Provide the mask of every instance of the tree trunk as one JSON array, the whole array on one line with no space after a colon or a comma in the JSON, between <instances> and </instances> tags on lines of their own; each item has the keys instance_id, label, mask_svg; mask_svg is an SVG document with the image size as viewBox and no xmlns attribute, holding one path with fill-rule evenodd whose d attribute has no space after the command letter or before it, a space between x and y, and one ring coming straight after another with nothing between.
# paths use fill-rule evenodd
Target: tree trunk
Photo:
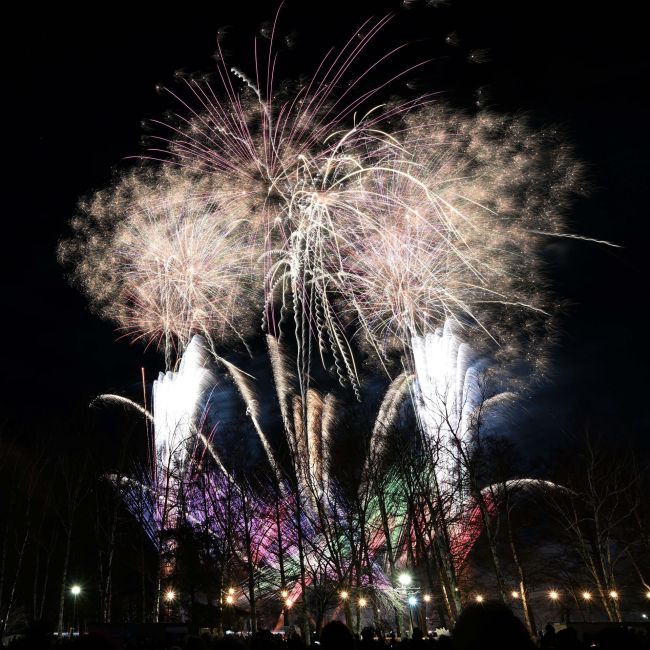
<instances>
[{"instance_id":1,"label":"tree trunk","mask_svg":"<svg viewBox=\"0 0 650 650\"><path fill-rule=\"evenodd\" d=\"M0 625L0 640L4 635L14 602L16 588L21 570L25 551L30 534L30 526L28 520L27 526L21 545L18 556L14 575L5 609L5 613Z\"/></svg>"},{"instance_id":2,"label":"tree trunk","mask_svg":"<svg viewBox=\"0 0 650 650\"><path fill-rule=\"evenodd\" d=\"M254 634L257 630L257 620L256 605L254 565L252 556L253 552L250 531L250 514L248 511L247 500L246 496L242 495L243 505L244 529L244 533L246 553L246 561L248 573L248 585L250 612L250 632Z\"/></svg>"},{"instance_id":3,"label":"tree trunk","mask_svg":"<svg viewBox=\"0 0 650 650\"><path fill-rule=\"evenodd\" d=\"M395 586L397 579L396 568L391 536L385 501L383 492L380 488L378 491L378 502L384 536L386 544L386 553L388 560L391 586ZM397 637L401 637L401 625L398 607L394 607L394 613L396 632Z\"/></svg>"},{"instance_id":4,"label":"tree trunk","mask_svg":"<svg viewBox=\"0 0 650 650\"><path fill-rule=\"evenodd\" d=\"M299 490L297 487L296 492L297 541L299 560L301 589L302 593L302 609L303 619L302 623L303 639L306 645L310 646L310 633L309 612L307 600L306 585L306 575L304 551L303 534L301 517L302 513L301 498L299 494Z\"/></svg>"},{"instance_id":5,"label":"tree trunk","mask_svg":"<svg viewBox=\"0 0 650 650\"><path fill-rule=\"evenodd\" d=\"M483 522L483 525L490 552L498 590L502 602L506 605L508 604L505 582L498 553L497 542L496 536L492 526L492 519L487 504L479 489L475 491L477 501Z\"/></svg>"},{"instance_id":6,"label":"tree trunk","mask_svg":"<svg viewBox=\"0 0 650 650\"><path fill-rule=\"evenodd\" d=\"M41 594L40 605L38 611L38 617L34 616L39 620L43 620L47 593L47 588L49 580L49 573L51 560L54 544L54 540L52 540L51 546L47 554L47 558L45 566L45 574L43 580L42 590Z\"/></svg>"},{"instance_id":7,"label":"tree trunk","mask_svg":"<svg viewBox=\"0 0 650 650\"><path fill-rule=\"evenodd\" d=\"M507 506L506 518L508 534L512 557L517 571L519 586L519 592L521 600L525 623L532 638L534 638L537 633L533 611L530 602L527 581L524 569L520 560L511 523L509 506Z\"/></svg>"},{"instance_id":8,"label":"tree trunk","mask_svg":"<svg viewBox=\"0 0 650 650\"><path fill-rule=\"evenodd\" d=\"M63 632L64 618L64 612L66 591L68 570L71 547L72 533L72 529L70 526L66 532L66 541L61 579L61 583L59 605L59 612L57 629L60 639Z\"/></svg>"}]
</instances>

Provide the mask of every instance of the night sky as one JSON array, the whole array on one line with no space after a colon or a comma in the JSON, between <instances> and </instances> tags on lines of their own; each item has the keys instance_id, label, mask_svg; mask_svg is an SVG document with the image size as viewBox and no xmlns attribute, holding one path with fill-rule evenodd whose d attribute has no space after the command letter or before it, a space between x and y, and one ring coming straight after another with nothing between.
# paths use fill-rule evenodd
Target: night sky
<instances>
[{"instance_id":1,"label":"night sky","mask_svg":"<svg viewBox=\"0 0 650 650\"><path fill-rule=\"evenodd\" d=\"M439 92L456 107L471 109L479 94L494 111L526 112L534 122L559 124L585 164L592 191L573 206L568 231L621 244L620 249L579 242L559 242L548 255L553 290L567 301L557 348L552 351L552 378L527 405L529 416L522 428L531 441L554 441L586 425L612 435L631 434L641 443L649 427L647 306L648 298L647 131L648 51L636 3L550 2L400 2L396 0L315 2L291 0L284 5L279 31L296 42L292 50L281 52L281 69L288 76L311 72L330 46L343 43L368 15L396 14L378 41L373 56L401 43L411 44L382 70L395 73L421 60L432 59L420 71L391 86L390 93L412 97L413 92ZM79 13L66 10L24 11L5 26L4 104L12 114L4 123L3 153L5 174L2 256L3 356L2 427L32 438L53 422L71 422L100 391L137 395L142 364L151 379L163 366L163 357L118 338L113 326L90 313L85 297L69 285L56 259L56 247L81 196L108 184L114 171L134 164L126 158L142 153L142 122L178 108L172 97L156 91L157 83L177 88L174 71L212 72L217 30L229 24L225 44L233 64L252 71L252 41L265 21L272 20L276 3L241 1L187 4L139 15L107 4ZM457 47L444 41L452 31L459 37ZM467 60L477 50L482 64Z\"/></svg>"}]
</instances>

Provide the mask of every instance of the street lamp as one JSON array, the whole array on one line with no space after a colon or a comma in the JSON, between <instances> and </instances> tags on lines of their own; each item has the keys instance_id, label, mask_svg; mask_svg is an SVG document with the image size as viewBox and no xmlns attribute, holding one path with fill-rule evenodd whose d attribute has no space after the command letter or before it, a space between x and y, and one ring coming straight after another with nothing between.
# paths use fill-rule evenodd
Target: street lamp
<instances>
[{"instance_id":1,"label":"street lamp","mask_svg":"<svg viewBox=\"0 0 650 650\"><path fill-rule=\"evenodd\" d=\"M592 623L591 619L591 615L590 604L591 604L592 594L588 591L583 591L581 595L586 604L588 622Z\"/></svg>"},{"instance_id":2,"label":"street lamp","mask_svg":"<svg viewBox=\"0 0 650 650\"><path fill-rule=\"evenodd\" d=\"M407 587L412 584L412 579L411 575L403 571L398 577L398 581L401 586L404 590L404 594L405 600L408 594ZM411 626L411 632L413 627L412 622L412 617L410 607L409 609L410 620ZM403 627L406 627L405 622Z\"/></svg>"},{"instance_id":3,"label":"street lamp","mask_svg":"<svg viewBox=\"0 0 650 650\"><path fill-rule=\"evenodd\" d=\"M417 606L418 602L415 595L410 595L407 600L409 607L409 618L411 630L411 635L414 629L413 616L413 608Z\"/></svg>"},{"instance_id":4,"label":"street lamp","mask_svg":"<svg viewBox=\"0 0 650 650\"><path fill-rule=\"evenodd\" d=\"M398 576L398 580L401 586L405 588L409 586L412 582L412 578L409 574L404 572L405 573L402 573Z\"/></svg>"},{"instance_id":5,"label":"street lamp","mask_svg":"<svg viewBox=\"0 0 650 650\"><path fill-rule=\"evenodd\" d=\"M430 604L431 599L431 595L427 594L423 594L424 610L424 618L425 626L428 630L429 625L428 622L428 608L427 606L429 602Z\"/></svg>"},{"instance_id":6,"label":"street lamp","mask_svg":"<svg viewBox=\"0 0 650 650\"><path fill-rule=\"evenodd\" d=\"M81 587L75 584L71 587L70 591L73 597L73 635L75 630L76 620L76 616L77 598L81 593Z\"/></svg>"},{"instance_id":7,"label":"street lamp","mask_svg":"<svg viewBox=\"0 0 650 650\"><path fill-rule=\"evenodd\" d=\"M284 603L284 607L282 611L284 622L285 627L289 625L289 611L293 604L293 600L289 596L289 591L286 589L282 589L281 593Z\"/></svg>"},{"instance_id":8,"label":"street lamp","mask_svg":"<svg viewBox=\"0 0 650 650\"><path fill-rule=\"evenodd\" d=\"M480 604L484 602L484 596L479 594L475 596L475 601Z\"/></svg>"},{"instance_id":9,"label":"street lamp","mask_svg":"<svg viewBox=\"0 0 650 650\"><path fill-rule=\"evenodd\" d=\"M367 604L367 602L366 598L362 597L360 597L358 602L360 607L364 608Z\"/></svg>"},{"instance_id":10,"label":"street lamp","mask_svg":"<svg viewBox=\"0 0 650 650\"><path fill-rule=\"evenodd\" d=\"M168 588L164 595L164 599L167 604L167 617L168 621L172 621L172 606L174 601L176 597L176 592L172 588Z\"/></svg>"},{"instance_id":11,"label":"street lamp","mask_svg":"<svg viewBox=\"0 0 650 650\"><path fill-rule=\"evenodd\" d=\"M349 593L346 591L344 590L340 592L340 596L342 600L347 600L349 596Z\"/></svg>"},{"instance_id":12,"label":"street lamp","mask_svg":"<svg viewBox=\"0 0 650 650\"><path fill-rule=\"evenodd\" d=\"M551 601L557 605L552 609L555 609L558 616L562 617L562 611L559 603L560 595L558 591L553 589L549 591L548 596Z\"/></svg>"},{"instance_id":13,"label":"street lamp","mask_svg":"<svg viewBox=\"0 0 650 650\"><path fill-rule=\"evenodd\" d=\"M230 594L228 594L226 598L226 602L228 605L232 605L234 602L234 597Z\"/></svg>"},{"instance_id":14,"label":"street lamp","mask_svg":"<svg viewBox=\"0 0 650 650\"><path fill-rule=\"evenodd\" d=\"M609 592L609 596L614 600L617 600L619 596L618 592L614 590L613 590Z\"/></svg>"},{"instance_id":15,"label":"street lamp","mask_svg":"<svg viewBox=\"0 0 650 650\"><path fill-rule=\"evenodd\" d=\"M514 589L511 593L512 598L514 599L518 599L520 596L519 592L515 590Z\"/></svg>"}]
</instances>

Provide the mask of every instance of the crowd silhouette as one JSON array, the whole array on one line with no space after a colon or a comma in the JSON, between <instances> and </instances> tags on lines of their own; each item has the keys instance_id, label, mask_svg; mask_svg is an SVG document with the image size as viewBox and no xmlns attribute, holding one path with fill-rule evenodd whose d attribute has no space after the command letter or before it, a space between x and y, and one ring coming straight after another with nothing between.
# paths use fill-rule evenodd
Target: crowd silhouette
<instances>
[{"instance_id":1,"label":"crowd silhouette","mask_svg":"<svg viewBox=\"0 0 650 650\"><path fill-rule=\"evenodd\" d=\"M568 626L558 630L550 623L533 640L524 625L506 605L496 602L467 605L449 634L425 634L416 626L409 637L399 639L393 634L378 634L373 627L364 627L358 638L342 621L334 620L326 624L318 635L307 645L298 632L286 635L273 634L270 630L261 630L251 635L228 634L221 637L214 637L207 634L200 636L190 636L181 643L168 644L158 641L144 640L121 643L105 634L85 635L62 644L68 650L294 650L532 650L539 648L546 650L584 650L595 648L602 650L650 650L649 630L633 630L624 625L605 628L592 635L586 634L581 638L575 628ZM56 648L56 642L52 636L37 629L9 645L15 650L26 649Z\"/></svg>"}]
</instances>

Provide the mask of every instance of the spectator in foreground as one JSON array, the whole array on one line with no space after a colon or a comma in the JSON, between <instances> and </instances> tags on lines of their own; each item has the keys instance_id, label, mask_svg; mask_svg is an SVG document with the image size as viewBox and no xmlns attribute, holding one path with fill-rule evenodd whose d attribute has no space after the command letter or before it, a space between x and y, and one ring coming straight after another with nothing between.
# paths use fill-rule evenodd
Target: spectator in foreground
<instances>
[{"instance_id":1,"label":"spectator in foreground","mask_svg":"<svg viewBox=\"0 0 650 650\"><path fill-rule=\"evenodd\" d=\"M489 602L480 604L472 604L465 608L458 619L453 631L453 641L457 650L482 650L486 648L499 648L499 650L535 650L535 646L524 625L512 612L507 606L497 602Z\"/></svg>"},{"instance_id":2,"label":"spectator in foreground","mask_svg":"<svg viewBox=\"0 0 650 650\"><path fill-rule=\"evenodd\" d=\"M556 644L556 634L554 626L549 623L545 626L545 630L540 639L540 644L541 648L554 648Z\"/></svg>"},{"instance_id":3,"label":"spectator in foreground","mask_svg":"<svg viewBox=\"0 0 650 650\"><path fill-rule=\"evenodd\" d=\"M320 638L321 644L323 650L354 650L355 646L355 641L351 632L345 624L339 621L334 620L329 622L323 627Z\"/></svg>"},{"instance_id":4,"label":"spectator in foreground","mask_svg":"<svg viewBox=\"0 0 650 650\"><path fill-rule=\"evenodd\" d=\"M361 634L361 640L358 645L358 650L381 650L381 643L375 640L375 629L371 626L367 626L362 629Z\"/></svg>"}]
</instances>

